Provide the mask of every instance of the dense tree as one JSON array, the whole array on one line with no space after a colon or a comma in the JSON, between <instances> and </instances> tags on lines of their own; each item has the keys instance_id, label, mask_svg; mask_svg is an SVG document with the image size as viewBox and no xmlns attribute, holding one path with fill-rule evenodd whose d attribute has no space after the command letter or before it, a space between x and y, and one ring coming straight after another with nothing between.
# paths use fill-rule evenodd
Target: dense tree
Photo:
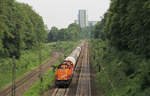
<instances>
[{"instance_id":1,"label":"dense tree","mask_svg":"<svg viewBox=\"0 0 150 96\"><path fill-rule=\"evenodd\" d=\"M92 35L91 33L92 37L93 38L98 39L99 38L104 39L102 40L106 39L106 33L104 32L105 30L105 25L106 21L107 13L105 13L104 16L101 21L97 22L97 24L93 26L92 31Z\"/></svg>"},{"instance_id":2,"label":"dense tree","mask_svg":"<svg viewBox=\"0 0 150 96\"><path fill-rule=\"evenodd\" d=\"M84 27L86 28L81 28L80 37L80 39L89 39L91 36L92 27Z\"/></svg>"},{"instance_id":3,"label":"dense tree","mask_svg":"<svg viewBox=\"0 0 150 96\"><path fill-rule=\"evenodd\" d=\"M80 26L77 24L70 24L68 27L67 31L69 32L70 39L76 41L80 39L80 34L81 30L80 32Z\"/></svg>"},{"instance_id":4,"label":"dense tree","mask_svg":"<svg viewBox=\"0 0 150 96\"><path fill-rule=\"evenodd\" d=\"M69 40L76 41L80 39L80 35L81 29L79 25L72 23L74 24L71 24L67 27L69 28L65 28L58 30L58 28L54 27L52 27L48 35L48 41L51 42L59 40L64 41Z\"/></svg>"},{"instance_id":5,"label":"dense tree","mask_svg":"<svg viewBox=\"0 0 150 96\"><path fill-rule=\"evenodd\" d=\"M57 27L52 27L48 35L48 41L52 41L50 42L56 41L57 34L58 30Z\"/></svg>"},{"instance_id":6,"label":"dense tree","mask_svg":"<svg viewBox=\"0 0 150 96\"><path fill-rule=\"evenodd\" d=\"M110 5L108 20L109 20L106 25L108 33L110 36L109 40L110 39L112 44L121 50L125 49L131 51L132 51L137 54L145 55L149 57L150 55L150 44L149 46L150 40L150 32L149 34L150 29L149 24L150 26L150 19L148 14L150 14L150 7L149 9L150 2L147 0L142 0L144 1L138 0L133 0L135 1L129 0L128 1L122 0L112 0L111 7Z\"/></svg>"},{"instance_id":7,"label":"dense tree","mask_svg":"<svg viewBox=\"0 0 150 96\"><path fill-rule=\"evenodd\" d=\"M111 0L110 8L109 9L104 17L104 19L98 23L97 24L94 28L92 33L93 33L95 39L99 39L94 41L92 45L93 48L91 53L93 54L93 61L96 62L95 65L101 64L99 65L105 69L105 70L102 69L98 76L104 78L98 78L100 81L105 91L108 96L149 96L150 94L150 70L149 72L150 66L149 62L150 54L150 44L149 46L150 40L150 20L149 16L150 12L150 1L148 0ZM96 57L100 57L97 60Z\"/></svg>"},{"instance_id":8,"label":"dense tree","mask_svg":"<svg viewBox=\"0 0 150 96\"><path fill-rule=\"evenodd\" d=\"M26 49L24 48L29 49L33 47L37 41L38 39L41 43L42 42L44 41L46 37L46 33L44 24L42 18L34 11L32 9L29 5L21 3L19 3L14 0L0 0L0 55L4 57L13 56L19 57L21 53L21 50Z\"/></svg>"}]
</instances>

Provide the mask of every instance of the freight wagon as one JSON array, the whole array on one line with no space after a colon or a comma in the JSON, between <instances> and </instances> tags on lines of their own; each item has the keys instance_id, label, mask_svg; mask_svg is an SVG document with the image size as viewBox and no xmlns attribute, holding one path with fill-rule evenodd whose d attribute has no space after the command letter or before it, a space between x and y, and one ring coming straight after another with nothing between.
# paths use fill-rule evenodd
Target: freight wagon
<instances>
[{"instance_id":1,"label":"freight wagon","mask_svg":"<svg viewBox=\"0 0 150 96\"><path fill-rule=\"evenodd\" d=\"M71 82L73 75L76 65L78 59L81 52L82 48L84 45L84 43L82 43L67 57L66 57L62 63L58 65L57 70L56 68L55 79L55 84L56 86L60 86L69 85L70 81Z\"/></svg>"}]
</instances>

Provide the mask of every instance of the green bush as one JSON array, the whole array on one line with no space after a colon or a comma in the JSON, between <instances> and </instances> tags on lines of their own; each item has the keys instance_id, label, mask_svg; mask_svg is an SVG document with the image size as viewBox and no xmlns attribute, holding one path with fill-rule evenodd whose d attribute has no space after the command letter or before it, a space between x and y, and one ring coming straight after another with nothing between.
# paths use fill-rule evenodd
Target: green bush
<instances>
[{"instance_id":1,"label":"green bush","mask_svg":"<svg viewBox=\"0 0 150 96\"><path fill-rule=\"evenodd\" d=\"M98 88L102 87L104 90L106 95L109 96L149 96L150 92L150 91L147 90L150 90L150 73L149 68L150 70L150 64L149 66L150 61L143 57L139 55L135 55L134 53L126 51L118 51L116 48L108 46L106 41L103 41L99 42L99 40L93 40L95 41L91 43L91 47L92 63L94 66L96 70L96 80L97 86ZM98 64L100 65L102 71L98 72L98 68L96 68ZM97 56L98 58L98 59L96 58Z\"/></svg>"},{"instance_id":2,"label":"green bush","mask_svg":"<svg viewBox=\"0 0 150 96\"><path fill-rule=\"evenodd\" d=\"M39 65L39 53L37 49L33 49L31 50L27 50L23 51L21 56L20 58L15 60L16 64L16 76L17 78L23 75L27 72L31 71L34 68ZM0 58L0 78L1 76L0 81L0 88L2 88L12 81L12 68L13 62L12 58ZM49 59L51 55L52 52L51 47L44 45L41 50L42 63L44 63L46 59Z\"/></svg>"}]
</instances>

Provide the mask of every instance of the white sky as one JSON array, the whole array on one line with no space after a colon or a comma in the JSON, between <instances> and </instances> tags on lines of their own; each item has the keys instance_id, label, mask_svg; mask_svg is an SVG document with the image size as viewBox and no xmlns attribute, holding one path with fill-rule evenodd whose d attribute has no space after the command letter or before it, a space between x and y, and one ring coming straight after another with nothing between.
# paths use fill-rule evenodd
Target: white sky
<instances>
[{"instance_id":1,"label":"white sky","mask_svg":"<svg viewBox=\"0 0 150 96\"><path fill-rule=\"evenodd\" d=\"M104 14L107 10L109 8L110 0L15 0L17 1L27 3L38 13L39 13L39 15L43 17L44 23L48 26L49 30L52 26L55 26L59 28L64 28L68 26L69 24L73 23L76 18L77 20L78 10L80 9L84 9L88 11L88 16L89 20L96 21L100 20L100 16L103 16Z\"/></svg>"}]
</instances>

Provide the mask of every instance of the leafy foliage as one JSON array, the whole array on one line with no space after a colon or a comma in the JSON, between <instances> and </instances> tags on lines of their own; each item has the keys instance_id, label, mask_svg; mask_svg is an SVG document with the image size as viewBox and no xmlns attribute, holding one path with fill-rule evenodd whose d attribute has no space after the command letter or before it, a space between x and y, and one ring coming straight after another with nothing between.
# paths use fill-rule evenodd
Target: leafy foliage
<instances>
[{"instance_id":1,"label":"leafy foliage","mask_svg":"<svg viewBox=\"0 0 150 96\"><path fill-rule=\"evenodd\" d=\"M149 46L150 40L150 29L149 24L150 26L150 20L149 16L150 12L150 1L146 0L111 0L111 4L109 9L105 15L103 20L101 21L95 26L93 30L93 34L92 34L95 40L92 40L91 45L92 61L94 65L96 70L98 70L96 66L101 66L101 72L97 72L97 80L104 90L106 95L109 96L149 96L150 94L150 70L149 72L150 66L149 62L150 54L150 44Z\"/></svg>"},{"instance_id":2,"label":"leafy foliage","mask_svg":"<svg viewBox=\"0 0 150 96\"><path fill-rule=\"evenodd\" d=\"M112 0L112 2L110 8L108 12L107 22L106 26L109 37L110 35L110 40L113 45L120 50L126 50L134 52L136 54L145 55L143 56L149 57L150 55L150 45L149 47L150 40L150 36L149 38L150 32L150 26L149 28L150 23L150 19L148 14L150 14L150 8L148 7L150 4L150 2L146 0L141 1L139 0L133 0L135 1L130 0L126 1L122 0Z\"/></svg>"},{"instance_id":3,"label":"leafy foliage","mask_svg":"<svg viewBox=\"0 0 150 96\"><path fill-rule=\"evenodd\" d=\"M69 41L67 40L72 41L77 41L81 39L89 38L90 36L90 29L88 28L82 28L82 30L78 24L73 24L75 23L71 24L67 27L69 28L64 28L59 30L58 28L54 27L52 27L48 35L48 42L60 41L58 40L63 41Z\"/></svg>"},{"instance_id":4,"label":"leafy foliage","mask_svg":"<svg viewBox=\"0 0 150 96\"><path fill-rule=\"evenodd\" d=\"M133 52L123 51L119 51L114 47L110 47L109 43L107 41L97 40L92 40L91 47L92 62L97 72L96 74L97 78L96 76L97 87L99 88L103 88L107 96L113 96L111 95L118 96L149 96L150 92L149 93L150 87L150 77L149 70L150 68L149 63L150 61L139 55L135 55ZM101 69L99 73L98 65Z\"/></svg>"},{"instance_id":5,"label":"leafy foliage","mask_svg":"<svg viewBox=\"0 0 150 96\"><path fill-rule=\"evenodd\" d=\"M20 58L15 60L16 64L16 78L17 78L23 75L27 72L31 71L31 70L39 65L39 55L38 51L40 51L36 48L32 49L23 51L21 56ZM13 61L12 58L0 58L0 78L1 76L0 81L0 88L2 88L12 81L12 70L13 66L12 65ZM41 53L42 55L42 63L45 63L45 60L49 59L51 57L52 53L52 46L50 45L42 45Z\"/></svg>"},{"instance_id":6,"label":"leafy foliage","mask_svg":"<svg viewBox=\"0 0 150 96\"><path fill-rule=\"evenodd\" d=\"M18 58L19 58L21 54L21 50L26 49L30 49L34 46L37 41L43 42L44 41L46 37L46 33L44 24L42 18L34 11L32 9L29 5L21 3L16 2L13 0L0 0L0 56L2 57L15 56Z\"/></svg>"},{"instance_id":7,"label":"leafy foliage","mask_svg":"<svg viewBox=\"0 0 150 96\"><path fill-rule=\"evenodd\" d=\"M104 18L102 18L102 20L98 22L97 23L94 27L93 25L92 34L92 38L98 39L96 38L102 38L104 40L106 38L106 34L104 32L105 27L104 29L105 26L104 26L106 22L106 18L107 14L107 13L104 14Z\"/></svg>"}]
</instances>

